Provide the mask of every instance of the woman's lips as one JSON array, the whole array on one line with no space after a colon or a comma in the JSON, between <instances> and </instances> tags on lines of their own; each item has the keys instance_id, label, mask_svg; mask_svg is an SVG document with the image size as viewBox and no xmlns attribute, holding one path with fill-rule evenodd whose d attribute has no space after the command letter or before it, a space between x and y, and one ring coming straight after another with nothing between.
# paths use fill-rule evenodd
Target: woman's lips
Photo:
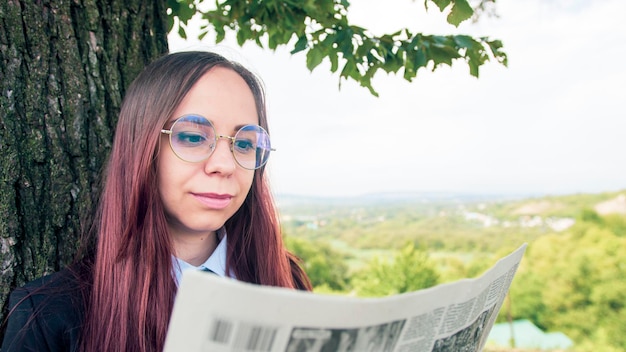
<instances>
[{"instance_id":1,"label":"woman's lips","mask_svg":"<svg viewBox=\"0 0 626 352\"><path fill-rule=\"evenodd\" d=\"M214 209L224 209L229 205L231 200L233 196L226 194L204 193L192 193L193 196L200 202L209 208Z\"/></svg>"}]
</instances>

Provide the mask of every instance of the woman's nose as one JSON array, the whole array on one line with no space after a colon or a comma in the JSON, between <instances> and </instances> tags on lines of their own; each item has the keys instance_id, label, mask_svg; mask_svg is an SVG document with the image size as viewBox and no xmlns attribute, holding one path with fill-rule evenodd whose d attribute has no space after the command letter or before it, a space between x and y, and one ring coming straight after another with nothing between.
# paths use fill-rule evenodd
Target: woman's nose
<instances>
[{"instance_id":1,"label":"woman's nose","mask_svg":"<svg viewBox=\"0 0 626 352\"><path fill-rule=\"evenodd\" d=\"M215 147L215 149L211 155L205 162L205 171L207 174L216 173L222 173L228 175L232 174L235 170L237 166L231 149L232 141L232 137L218 135Z\"/></svg>"}]
</instances>

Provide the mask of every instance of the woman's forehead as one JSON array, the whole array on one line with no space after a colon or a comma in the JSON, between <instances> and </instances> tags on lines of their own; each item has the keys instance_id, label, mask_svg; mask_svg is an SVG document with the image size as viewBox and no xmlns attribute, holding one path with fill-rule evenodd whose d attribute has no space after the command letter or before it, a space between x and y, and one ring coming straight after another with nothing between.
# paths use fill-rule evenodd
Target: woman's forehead
<instances>
[{"instance_id":1,"label":"woman's forehead","mask_svg":"<svg viewBox=\"0 0 626 352\"><path fill-rule=\"evenodd\" d=\"M173 121L186 114L197 114L203 116L216 125L223 123L232 126L239 126L259 123L256 100L246 81L236 72L229 68L215 67L207 72L196 82L185 96L168 121Z\"/></svg>"}]
</instances>

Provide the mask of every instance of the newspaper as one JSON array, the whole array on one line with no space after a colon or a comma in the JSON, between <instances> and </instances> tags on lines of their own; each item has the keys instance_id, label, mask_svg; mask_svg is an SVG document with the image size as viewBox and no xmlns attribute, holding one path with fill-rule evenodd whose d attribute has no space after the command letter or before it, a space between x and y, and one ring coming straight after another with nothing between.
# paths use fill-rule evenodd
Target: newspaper
<instances>
[{"instance_id":1,"label":"newspaper","mask_svg":"<svg viewBox=\"0 0 626 352\"><path fill-rule=\"evenodd\" d=\"M380 298L362 298L318 294L282 288L260 286L194 271L185 271L176 298L164 351L168 352L191 351L246 351L291 352L346 351L362 352L371 351L405 352L476 351L482 350L526 248L526 243L511 254L501 259L479 278L461 280L413 292Z\"/></svg>"}]
</instances>

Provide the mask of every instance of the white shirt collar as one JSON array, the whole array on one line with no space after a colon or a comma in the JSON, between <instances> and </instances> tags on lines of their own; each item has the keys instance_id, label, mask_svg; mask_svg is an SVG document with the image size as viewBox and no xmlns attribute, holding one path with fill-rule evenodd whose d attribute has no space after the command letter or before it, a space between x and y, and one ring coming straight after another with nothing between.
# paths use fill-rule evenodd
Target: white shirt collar
<instances>
[{"instance_id":1,"label":"white shirt collar","mask_svg":"<svg viewBox=\"0 0 626 352\"><path fill-rule=\"evenodd\" d=\"M192 265L179 258L172 256L173 262L173 273L176 284L179 284L182 276L182 272L186 270L203 270L207 269L221 277L234 277L233 273L226 275L227 242L226 231L222 228L218 231L218 238L220 241L213 252L206 261L199 266Z\"/></svg>"}]
</instances>

